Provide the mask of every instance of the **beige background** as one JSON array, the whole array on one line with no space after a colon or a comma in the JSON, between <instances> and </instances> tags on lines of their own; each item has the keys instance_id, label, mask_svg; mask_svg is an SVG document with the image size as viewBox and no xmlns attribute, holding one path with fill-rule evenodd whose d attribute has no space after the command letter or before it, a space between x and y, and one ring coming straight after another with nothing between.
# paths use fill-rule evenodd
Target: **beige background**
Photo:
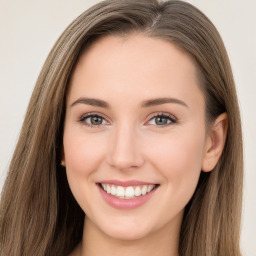
<instances>
[{"instance_id":1,"label":"beige background","mask_svg":"<svg viewBox=\"0 0 256 256\"><path fill-rule=\"evenodd\" d=\"M72 0L46 0L42 1L28 0L0 0L0 191L3 184L5 175L10 161L33 87L45 59L57 38L70 22L86 9L98 1ZM242 115L245 147L245 182L241 245L244 256L256 256L256 166L255 162L256 134L256 29L256 0L192 0L187 1L199 7L215 24L221 34L226 45L234 72Z\"/></svg>"}]
</instances>

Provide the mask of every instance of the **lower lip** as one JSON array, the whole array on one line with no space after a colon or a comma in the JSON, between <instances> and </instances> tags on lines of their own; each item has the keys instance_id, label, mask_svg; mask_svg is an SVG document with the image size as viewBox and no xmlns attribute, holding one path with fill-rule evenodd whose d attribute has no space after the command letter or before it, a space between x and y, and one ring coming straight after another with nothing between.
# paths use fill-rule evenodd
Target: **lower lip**
<instances>
[{"instance_id":1,"label":"lower lip","mask_svg":"<svg viewBox=\"0 0 256 256\"><path fill-rule=\"evenodd\" d=\"M158 186L155 188L150 192L145 195L140 196L132 198L133 199L121 199L114 196L106 192L98 185L100 192L102 196L109 205L115 208L120 209L134 209L142 205L148 201L153 195L158 188Z\"/></svg>"}]
</instances>

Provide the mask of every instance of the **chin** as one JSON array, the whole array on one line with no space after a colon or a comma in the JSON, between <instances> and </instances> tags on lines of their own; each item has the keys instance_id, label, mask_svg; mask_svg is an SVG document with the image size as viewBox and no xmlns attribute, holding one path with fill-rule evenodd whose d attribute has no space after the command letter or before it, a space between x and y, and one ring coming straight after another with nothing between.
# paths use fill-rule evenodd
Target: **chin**
<instances>
[{"instance_id":1,"label":"chin","mask_svg":"<svg viewBox=\"0 0 256 256\"><path fill-rule=\"evenodd\" d=\"M105 234L114 239L127 241L138 240L145 238L148 234L149 233L144 230L141 230L137 228L137 229L130 230L120 229L116 229L108 230Z\"/></svg>"},{"instance_id":2,"label":"chin","mask_svg":"<svg viewBox=\"0 0 256 256\"><path fill-rule=\"evenodd\" d=\"M149 225L144 223L143 226L141 222L141 224L132 223L128 221L122 223L115 223L113 224L109 223L101 226L100 229L108 236L114 239L130 241L133 240L138 240L143 238L149 235L150 231Z\"/></svg>"}]
</instances>

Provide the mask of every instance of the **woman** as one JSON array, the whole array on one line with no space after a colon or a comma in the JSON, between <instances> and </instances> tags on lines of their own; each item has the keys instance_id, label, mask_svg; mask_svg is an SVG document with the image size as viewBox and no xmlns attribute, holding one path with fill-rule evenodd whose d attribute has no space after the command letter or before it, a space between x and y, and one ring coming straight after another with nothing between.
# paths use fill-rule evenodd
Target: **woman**
<instances>
[{"instance_id":1,"label":"woman","mask_svg":"<svg viewBox=\"0 0 256 256\"><path fill-rule=\"evenodd\" d=\"M228 57L221 39L213 24L201 12L191 5L180 1L169 1L161 3L155 1L113 0L99 3L82 14L66 29L51 51L40 74L32 96L2 194L0 227L1 255L97 255L101 254L144 255L240 255L239 242L243 171L241 125L234 83Z\"/></svg>"}]
</instances>

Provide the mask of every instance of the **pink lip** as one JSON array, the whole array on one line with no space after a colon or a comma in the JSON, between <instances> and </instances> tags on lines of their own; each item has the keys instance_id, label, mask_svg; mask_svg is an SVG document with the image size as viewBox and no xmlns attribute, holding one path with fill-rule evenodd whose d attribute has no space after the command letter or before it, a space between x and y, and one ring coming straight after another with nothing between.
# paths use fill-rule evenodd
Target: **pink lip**
<instances>
[{"instance_id":1,"label":"pink lip","mask_svg":"<svg viewBox=\"0 0 256 256\"><path fill-rule=\"evenodd\" d=\"M106 184L111 184L113 185L126 187L131 186L148 185L155 185L155 183L146 182L142 181L134 180L123 181L117 180L102 180L104 181L100 181L97 183Z\"/></svg>"},{"instance_id":2,"label":"pink lip","mask_svg":"<svg viewBox=\"0 0 256 256\"><path fill-rule=\"evenodd\" d=\"M108 193L102 189L100 184L98 184L98 188L104 200L111 206L117 209L121 209L125 210L132 209L136 208L142 205L148 201L154 194L158 188L158 186L155 188L150 192L145 195L140 196L132 198L133 199L121 199L114 196ZM113 184L118 185L115 183L105 183L108 184ZM140 182L138 185L142 185ZM132 185L135 185L133 182ZM129 184L130 185L131 185L130 181ZM120 183L117 184L120 185ZM150 183L145 183L148 184Z\"/></svg>"}]
</instances>

